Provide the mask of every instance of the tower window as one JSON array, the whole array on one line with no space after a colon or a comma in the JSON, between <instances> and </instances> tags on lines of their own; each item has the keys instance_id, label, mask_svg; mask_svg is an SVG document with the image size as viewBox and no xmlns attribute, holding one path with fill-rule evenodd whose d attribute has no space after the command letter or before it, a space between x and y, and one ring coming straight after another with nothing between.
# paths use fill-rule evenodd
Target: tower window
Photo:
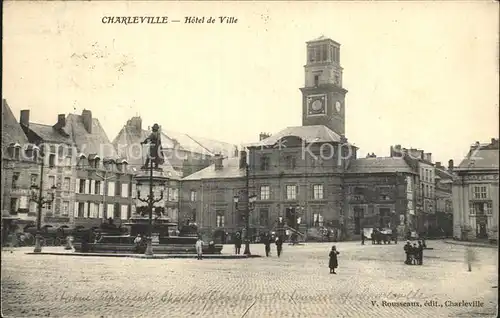
<instances>
[{"instance_id":1,"label":"tower window","mask_svg":"<svg viewBox=\"0 0 500 318\"><path fill-rule=\"evenodd\" d=\"M319 85L319 75L314 75L314 85L317 86Z\"/></svg>"},{"instance_id":2,"label":"tower window","mask_svg":"<svg viewBox=\"0 0 500 318\"><path fill-rule=\"evenodd\" d=\"M315 61L321 61L321 51L318 46L316 49L315 47Z\"/></svg>"},{"instance_id":3,"label":"tower window","mask_svg":"<svg viewBox=\"0 0 500 318\"><path fill-rule=\"evenodd\" d=\"M310 48L308 51L308 58L309 62L314 62L314 53L315 53L313 48Z\"/></svg>"}]
</instances>

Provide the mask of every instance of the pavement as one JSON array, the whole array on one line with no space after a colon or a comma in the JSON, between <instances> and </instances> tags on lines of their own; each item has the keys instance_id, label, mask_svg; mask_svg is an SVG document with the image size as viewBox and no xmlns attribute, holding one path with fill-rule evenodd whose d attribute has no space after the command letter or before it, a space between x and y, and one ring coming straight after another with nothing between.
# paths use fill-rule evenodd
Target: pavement
<instances>
[{"instance_id":1,"label":"pavement","mask_svg":"<svg viewBox=\"0 0 500 318\"><path fill-rule=\"evenodd\" d=\"M333 243L321 243L292 246L285 245L282 257L278 258L274 248L271 257L251 258L242 260L220 259L148 259L93 257L70 257L59 255L34 256L26 254L28 250L23 248L2 252L2 313L4 317L181 317L368 317L497 317L497 251L490 248L474 247L476 258L469 273L465 261L466 247L433 240L427 244L434 249L424 251L424 264L420 266L403 265L403 245L362 245L358 242L336 242L339 253L338 275L328 274L328 253ZM264 253L264 245L253 244L250 249L256 254ZM233 247L225 246L224 251L230 251Z\"/></svg>"},{"instance_id":2,"label":"pavement","mask_svg":"<svg viewBox=\"0 0 500 318\"><path fill-rule=\"evenodd\" d=\"M74 257L104 257L148 259L170 259L175 258L190 259L197 258L197 254L155 254L150 256L143 254L109 253L88 253L76 252L73 250L65 250L60 247L45 247L42 252L34 253L31 247L26 253L26 254L35 256L34 257L46 255L54 255ZM204 254L202 258L209 259L245 259L251 257L261 257L260 255L228 254Z\"/></svg>"}]
</instances>

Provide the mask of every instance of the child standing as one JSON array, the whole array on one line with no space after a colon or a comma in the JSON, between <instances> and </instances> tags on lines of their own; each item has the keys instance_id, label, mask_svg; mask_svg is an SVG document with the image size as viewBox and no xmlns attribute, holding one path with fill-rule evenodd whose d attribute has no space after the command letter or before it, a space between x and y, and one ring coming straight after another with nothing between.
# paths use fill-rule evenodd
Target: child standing
<instances>
[{"instance_id":1,"label":"child standing","mask_svg":"<svg viewBox=\"0 0 500 318\"><path fill-rule=\"evenodd\" d=\"M338 260L337 255L340 253L336 250L336 246L334 245L331 250L329 256L329 262L330 274L336 274L335 271L335 270L338 266Z\"/></svg>"}]
</instances>

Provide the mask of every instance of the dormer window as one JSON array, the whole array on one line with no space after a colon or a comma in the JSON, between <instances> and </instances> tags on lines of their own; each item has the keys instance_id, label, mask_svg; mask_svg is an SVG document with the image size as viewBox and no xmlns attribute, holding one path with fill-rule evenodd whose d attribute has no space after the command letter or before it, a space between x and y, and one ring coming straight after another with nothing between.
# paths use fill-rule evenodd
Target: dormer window
<instances>
[{"instance_id":1,"label":"dormer window","mask_svg":"<svg viewBox=\"0 0 500 318\"><path fill-rule=\"evenodd\" d=\"M8 148L8 151L9 155L11 158L19 160L20 156L21 145L17 143L11 143Z\"/></svg>"},{"instance_id":2,"label":"dormer window","mask_svg":"<svg viewBox=\"0 0 500 318\"><path fill-rule=\"evenodd\" d=\"M78 156L77 161L77 167L81 168L82 167L83 167L85 162L86 156L82 153L81 152Z\"/></svg>"},{"instance_id":3,"label":"dormer window","mask_svg":"<svg viewBox=\"0 0 500 318\"><path fill-rule=\"evenodd\" d=\"M121 165L121 169L123 169L119 171L126 172L127 172L128 162L124 159L123 159L120 161Z\"/></svg>"},{"instance_id":4,"label":"dormer window","mask_svg":"<svg viewBox=\"0 0 500 318\"><path fill-rule=\"evenodd\" d=\"M104 168L109 171L111 171L113 167L113 164L116 162L112 159L104 159L103 162Z\"/></svg>"},{"instance_id":5,"label":"dormer window","mask_svg":"<svg viewBox=\"0 0 500 318\"><path fill-rule=\"evenodd\" d=\"M38 153L39 149L36 145L30 144L26 146L24 150L24 157L27 159L35 161L38 159Z\"/></svg>"}]
</instances>

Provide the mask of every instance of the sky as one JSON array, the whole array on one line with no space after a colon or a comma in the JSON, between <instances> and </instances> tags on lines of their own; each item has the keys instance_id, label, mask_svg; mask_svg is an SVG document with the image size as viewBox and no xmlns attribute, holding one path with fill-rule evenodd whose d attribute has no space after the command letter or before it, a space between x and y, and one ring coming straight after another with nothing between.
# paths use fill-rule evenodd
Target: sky
<instances>
[{"instance_id":1,"label":"sky","mask_svg":"<svg viewBox=\"0 0 500 318\"><path fill-rule=\"evenodd\" d=\"M141 115L145 127L158 123L166 129L238 144L258 141L259 132L277 133L285 127L302 125L302 98L299 88L304 86L305 42L323 35L341 43L341 64L343 68L343 85L348 91L346 99L346 137L359 148L361 156L372 152L379 156L388 156L390 145L418 148L433 153L433 160L447 163L449 159L460 161L475 141L486 142L498 137L499 86L498 47L498 3L494 1L398 2L214 2L23 2L3 2L3 95L19 120L19 110L30 109L31 122L54 124L59 113L78 113L87 108L99 120L112 141L130 117ZM207 17L233 16L239 20L232 24L102 24L103 16L161 16L181 20L188 16Z\"/></svg>"}]
</instances>

